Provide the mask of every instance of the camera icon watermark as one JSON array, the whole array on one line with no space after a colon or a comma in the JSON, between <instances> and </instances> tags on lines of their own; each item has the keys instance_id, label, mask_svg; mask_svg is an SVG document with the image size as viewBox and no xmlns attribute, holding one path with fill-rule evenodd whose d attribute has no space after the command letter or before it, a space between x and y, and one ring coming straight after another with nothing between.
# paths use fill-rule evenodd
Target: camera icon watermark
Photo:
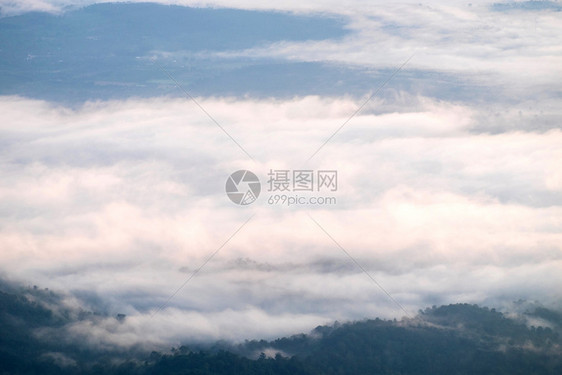
<instances>
[{"instance_id":1,"label":"camera icon watermark","mask_svg":"<svg viewBox=\"0 0 562 375\"><path fill-rule=\"evenodd\" d=\"M237 205L249 205L256 201L260 194L261 190L261 184L258 177L253 172L246 170L238 170L229 176L226 182L225 190L230 200Z\"/></svg>"}]
</instances>

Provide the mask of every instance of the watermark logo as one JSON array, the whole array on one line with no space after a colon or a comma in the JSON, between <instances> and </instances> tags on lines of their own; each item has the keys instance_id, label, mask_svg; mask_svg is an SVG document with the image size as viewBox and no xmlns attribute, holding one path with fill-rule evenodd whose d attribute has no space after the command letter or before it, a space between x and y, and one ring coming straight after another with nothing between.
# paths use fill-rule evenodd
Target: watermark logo
<instances>
[{"instance_id":1,"label":"watermark logo","mask_svg":"<svg viewBox=\"0 0 562 375\"><path fill-rule=\"evenodd\" d=\"M239 205L248 205L254 202L259 197L261 190L261 184L257 176L253 172L246 170L238 170L230 175L227 180L225 188L227 195L232 202Z\"/></svg>"},{"instance_id":2,"label":"watermark logo","mask_svg":"<svg viewBox=\"0 0 562 375\"><path fill-rule=\"evenodd\" d=\"M270 205L277 205L290 206L333 205L337 204L337 198L331 194L338 191L338 174L336 170L310 170L298 169L294 170L284 169L270 169L266 179L266 189L269 196L265 201ZM232 202L238 205L249 205L256 201L260 194L262 186L258 177L252 172L248 170L238 170L228 177L225 188L227 195Z\"/></svg>"}]
</instances>

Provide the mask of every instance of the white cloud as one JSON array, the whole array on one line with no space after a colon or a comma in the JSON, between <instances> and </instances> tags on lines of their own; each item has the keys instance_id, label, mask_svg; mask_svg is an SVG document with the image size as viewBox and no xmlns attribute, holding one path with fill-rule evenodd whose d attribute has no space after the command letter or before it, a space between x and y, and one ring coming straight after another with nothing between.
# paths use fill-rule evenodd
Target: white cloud
<instances>
[{"instance_id":1,"label":"white cloud","mask_svg":"<svg viewBox=\"0 0 562 375\"><path fill-rule=\"evenodd\" d=\"M101 339L111 346L139 342L148 337L155 343L196 339L274 337L308 329L327 321L403 315L387 298L306 215L307 209L268 206L266 190L258 203L245 209L230 204L223 191L227 175L240 167L251 169L264 181L270 168L301 168L309 156L357 107L350 98L305 97L286 100L263 99L197 98L257 160L252 162L189 101L166 98L89 103L74 110L24 98L4 97L0 101L2 148L0 155L1 271L18 280L74 293L87 304L90 292L105 300L110 313L124 312L130 317L121 325L111 321L92 327L80 323L72 327L77 336L92 331L91 339ZM562 131L506 130L498 134L485 131L491 123L477 107L410 97L411 106L395 112L396 103L380 100L357 116L307 165L311 168L337 168L340 182L337 206L310 208L310 214L396 298L412 313L428 305L449 302L500 302L522 298L549 300L559 299L562 232L561 195L557 164L561 157ZM154 319L148 317L213 252L253 213L257 214Z\"/></svg>"},{"instance_id":2,"label":"white cloud","mask_svg":"<svg viewBox=\"0 0 562 375\"><path fill-rule=\"evenodd\" d=\"M414 4L389 4L367 7L350 7L347 13L349 23L347 27L354 32L340 40L306 41L281 41L268 46L239 51L216 52L212 54L221 57L283 58L292 61L323 62L376 69L394 69L413 56L407 67L411 72L439 72L445 74L462 74L461 79L472 84L489 87L493 85L505 89L501 94L520 99L528 96L555 92L559 89L557 83L562 75L562 53L560 37L562 31L557 12L493 12L487 3L477 7L469 7L465 4L453 6L438 2L430 5Z\"/></svg>"}]
</instances>

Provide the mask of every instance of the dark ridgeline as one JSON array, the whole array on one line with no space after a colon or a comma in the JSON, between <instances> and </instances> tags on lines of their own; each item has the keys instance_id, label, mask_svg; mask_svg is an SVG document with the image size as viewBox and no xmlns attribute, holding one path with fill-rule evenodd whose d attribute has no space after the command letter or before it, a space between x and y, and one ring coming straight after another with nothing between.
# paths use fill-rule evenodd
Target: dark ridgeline
<instances>
[{"instance_id":1,"label":"dark ridgeline","mask_svg":"<svg viewBox=\"0 0 562 375\"><path fill-rule=\"evenodd\" d=\"M89 320L93 325L106 315L85 311L74 311L62 306L60 296L50 291L36 288L16 288L0 283L0 374L259 374L306 374L310 375L363 374L562 374L562 355L561 348L562 314L542 307L534 307L522 315L542 320L553 328L527 327L521 318L509 318L496 310L465 304L460 304L430 308L420 312L414 320L390 321L380 319L318 327L309 335L302 334L270 341L250 341L237 345L218 343L213 346L185 346L163 353L137 348L124 349L120 352L102 347L96 348L78 343L64 336L64 327L79 320ZM114 318L124 324L126 319L121 313Z\"/></svg>"}]
</instances>

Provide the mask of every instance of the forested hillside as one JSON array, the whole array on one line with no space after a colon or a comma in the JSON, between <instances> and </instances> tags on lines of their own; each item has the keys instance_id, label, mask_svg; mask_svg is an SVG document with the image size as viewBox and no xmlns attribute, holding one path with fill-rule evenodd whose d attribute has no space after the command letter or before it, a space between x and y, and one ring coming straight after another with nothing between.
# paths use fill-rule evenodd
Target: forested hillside
<instances>
[{"instance_id":1,"label":"forested hillside","mask_svg":"<svg viewBox=\"0 0 562 375\"><path fill-rule=\"evenodd\" d=\"M377 319L318 327L309 333L270 341L249 341L239 344L220 343L204 346L189 343L166 351L154 351L133 347L116 352L103 347L71 344L60 337L54 339L44 332L65 332L61 328L77 320L91 320L93 325L104 314L63 308L56 293L35 288L17 290L4 287L4 291L0 292L0 373L9 374L293 374L546 374L562 374L562 358L561 341L562 313L536 306L532 310L510 317L493 309L466 304L460 304L429 308L420 312L414 319L386 320ZM528 321L541 321L543 326L531 326Z\"/></svg>"}]
</instances>

